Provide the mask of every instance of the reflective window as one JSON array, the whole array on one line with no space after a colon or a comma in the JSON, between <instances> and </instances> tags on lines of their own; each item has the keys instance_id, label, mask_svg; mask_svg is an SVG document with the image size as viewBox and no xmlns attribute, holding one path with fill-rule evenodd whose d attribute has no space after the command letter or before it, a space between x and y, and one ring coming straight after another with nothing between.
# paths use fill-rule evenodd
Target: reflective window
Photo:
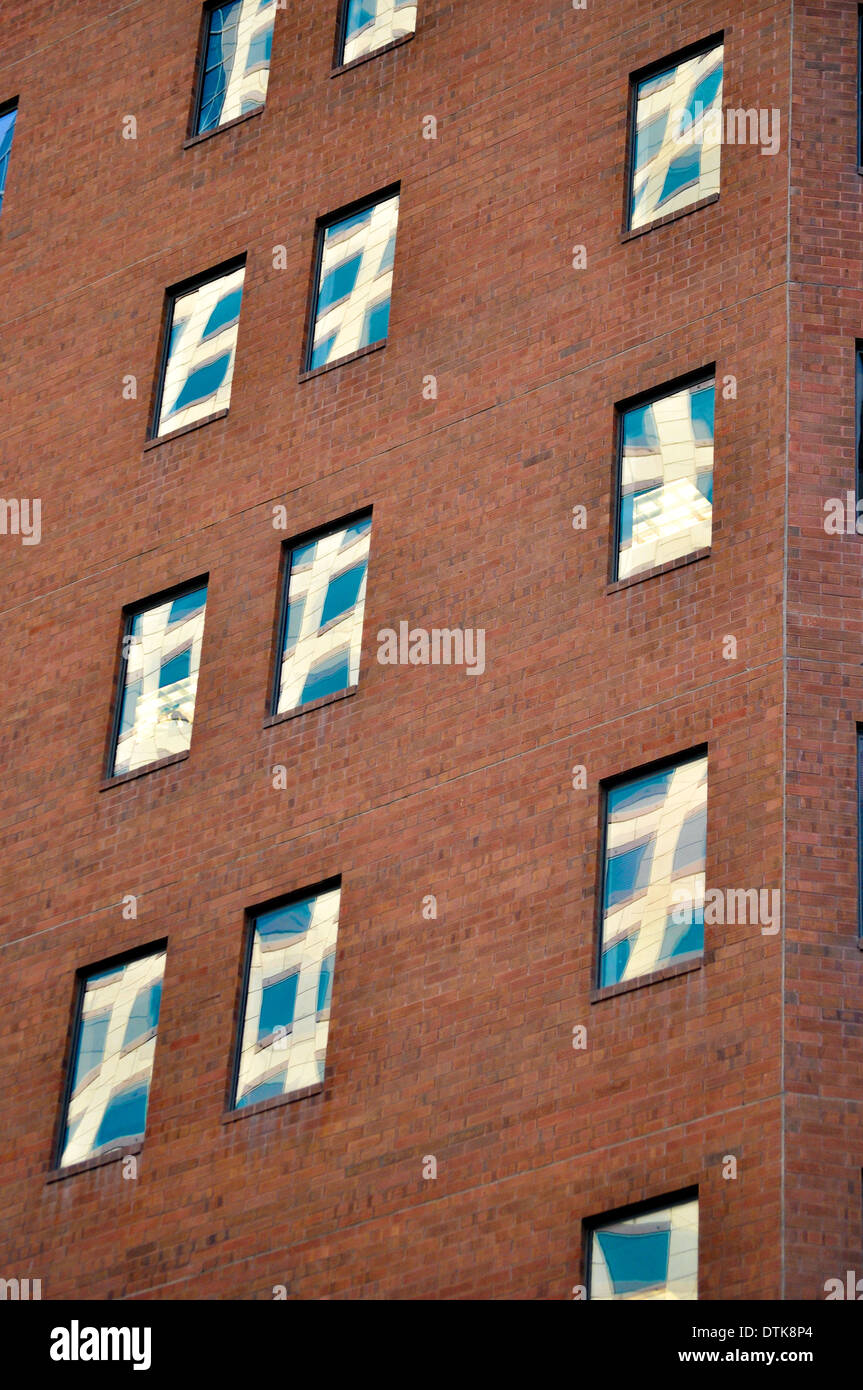
<instances>
[{"instance_id":1,"label":"reflective window","mask_svg":"<svg viewBox=\"0 0 863 1390\"><path fill-rule=\"evenodd\" d=\"M267 91L276 0L231 0L231 3L214 6L207 14L201 81L195 132L199 134L216 128L264 104Z\"/></svg>"},{"instance_id":2,"label":"reflective window","mask_svg":"<svg viewBox=\"0 0 863 1390\"><path fill-rule=\"evenodd\" d=\"M635 94L635 124L630 202L630 229L634 229L719 191L722 136L721 108L723 73L723 47L722 43L695 57L637 83Z\"/></svg>"},{"instance_id":3,"label":"reflective window","mask_svg":"<svg viewBox=\"0 0 863 1390\"><path fill-rule=\"evenodd\" d=\"M715 382L702 382L620 413L619 513L617 579L625 579L710 546L712 529Z\"/></svg>"},{"instance_id":4,"label":"reflective window","mask_svg":"<svg viewBox=\"0 0 863 1390\"><path fill-rule=\"evenodd\" d=\"M590 1300L698 1300L698 1199L694 1199L664 1206L629 1217L624 1214L618 1219L595 1227L590 1234L589 1257Z\"/></svg>"},{"instance_id":5,"label":"reflective window","mask_svg":"<svg viewBox=\"0 0 863 1390\"><path fill-rule=\"evenodd\" d=\"M312 333L307 366L312 369L340 359L387 336L399 198L397 194L358 213L324 227L320 232L320 268L316 292Z\"/></svg>"},{"instance_id":6,"label":"reflective window","mask_svg":"<svg viewBox=\"0 0 863 1390\"><path fill-rule=\"evenodd\" d=\"M9 159L12 144L17 113L17 108L0 113L0 209L2 209L2 202L5 189Z\"/></svg>"},{"instance_id":7,"label":"reflective window","mask_svg":"<svg viewBox=\"0 0 863 1390\"><path fill-rule=\"evenodd\" d=\"M283 619L283 640L274 713L283 713L358 683L371 527L371 516L327 532L292 549L287 567Z\"/></svg>"},{"instance_id":8,"label":"reflective window","mask_svg":"<svg viewBox=\"0 0 863 1390\"><path fill-rule=\"evenodd\" d=\"M416 0L345 0L344 15L344 35L340 62L347 63L381 48L398 38L414 32L416 27Z\"/></svg>"},{"instance_id":9,"label":"reflective window","mask_svg":"<svg viewBox=\"0 0 863 1390\"><path fill-rule=\"evenodd\" d=\"M135 770L172 754L187 751L190 747L205 614L207 591L205 585L137 611L128 618L123 643L124 656L120 681L120 705L114 754L109 775L115 776Z\"/></svg>"},{"instance_id":10,"label":"reflective window","mask_svg":"<svg viewBox=\"0 0 863 1390\"><path fill-rule=\"evenodd\" d=\"M704 754L609 787L606 804L606 833L601 932L600 985L605 986L636 978L703 951L706 840L707 758Z\"/></svg>"},{"instance_id":11,"label":"reflective window","mask_svg":"<svg viewBox=\"0 0 863 1390\"><path fill-rule=\"evenodd\" d=\"M144 1134L166 955L164 950L89 975L82 981L79 1012L71 1062L71 1081L65 1116L59 1166L66 1166L91 1158L118 1146L141 1138Z\"/></svg>"},{"instance_id":12,"label":"reflective window","mask_svg":"<svg viewBox=\"0 0 863 1390\"><path fill-rule=\"evenodd\" d=\"M277 1095L288 1095L323 1081L341 889L335 887L257 914L251 924L248 965L234 1103L237 1109Z\"/></svg>"},{"instance_id":13,"label":"reflective window","mask_svg":"<svg viewBox=\"0 0 863 1390\"><path fill-rule=\"evenodd\" d=\"M241 266L186 290L181 290L170 299L167 349L157 408L156 436L171 432L229 407L245 269Z\"/></svg>"}]
</instances>

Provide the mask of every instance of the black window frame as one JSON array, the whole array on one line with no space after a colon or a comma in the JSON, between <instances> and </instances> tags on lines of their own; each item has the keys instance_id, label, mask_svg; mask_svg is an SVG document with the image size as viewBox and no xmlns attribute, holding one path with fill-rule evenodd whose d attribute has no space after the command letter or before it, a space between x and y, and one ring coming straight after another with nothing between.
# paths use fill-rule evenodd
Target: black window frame
<instances>
[{"instance_id":1,"label":"black window frame","mask_svg":"<svg viewBox=\"0 0 863 1390\"><path fill-rule=\"evenodd\" d=\"M648 388L615 403L613 432L615 455L613 482L613 500L611 562L609 572L609 583L623 582L619 576L622 503L623 445L624 440L623 417L632 410L648 405L697 386L714 385L714 418L716 397L717 363L713 362L664 383L658 387ZM626 578L627 583L656 576L657 570L652 568ZM684 555L676 558L678 563L688 558ZM711 518L715 504L715 488L714 500L711 504ZM716 443L716 431L714 425L714 451Z\"/></svg>"},{"instance_id":2,"label":"black window frame","mask_svg":"<svg viewBox=\"0 0 863 1390\"><path fill-rule=\"evenodd\" d=\"M51 1171L75 1170L78 1162L61 1167L69 1104L72 1097L74 1074L83 1023L83 1005L88 981L96 975L108 970L121 968L138 960L165 952L167 957L168 937L163 937L77 968L74 975L72 1004L65 1047L65 1060L61 1086L60 1104L51 1147ZM143 1135L116 1145L118 1152L126 1151L130 1146L143 1141ZM92 1159L81 1160L81 1164L88 1164L105 1157L100 1153ZM156 1034L157 1042L159 1029L157 1025Z\"/></svg>"},{"instance_id":3,"label":"black window frame","mask_svg":"<svg viewBox=\"0 0 863 1390\"><path fill-rule=\"evenodd\" d=\"M357 352L364 352L389 341L389 327L386 338L315 368L311 366L314 349L314 342L325 234L329 228L380 204L395 196L399 196L399 222L401 217L401 181L399 180L372 194L356 200L317 219L315 226L315 238L309 303L306 316L305 337L302 359L301 374L334 368L341 363L352 360Z\"/></svg>"},{"instance_id":4,"label":"black window frame","mask_svg":"<svg viewBox=\"0 0 863 1390\"><path fill-rule=\"evenodd\" d=\"M709 743L704 742L695 746L687 745L684 749L601 779L599 786L599 821L597 875L595 897L596 907L594 935L595 939L593 975L593 989L602 991L620 988L618 984L602 985L603 928L605 913L605 896L606 862L608 843L608 793L620 786L660 772L670 767L676 767L706 757L708 761L708 808L710 783ZM645 981L653 971L624 982L633 988L639 980ZM705 944L700 955L703 961L707 948ZM710 842L706 832L706 844Z\"/></svg>"},{"instance_id":5,"label":"black window frame","mask_svg":"<svg viewBox=\"0 0 863 1390\"><path fill-rule=\"evenodd\" d=\"M368 505L342 517L307 530L283 541L280 548L274 648L272 663L267 714L270 719L279 717L278 707L281 685L282 662L289 607L289 591L293 554L295 550L312 543L334 532L348 527L364 519L370 520L374 530L373 505ZM303 710L302 704L293 713ZM309 702L310 709L317 702ZM371 536L369 556L371 552Z\"/></svg>"},{"instance_id":6,"label":"black window frame","mask_svg":"<svg viewBox=\"0 0 863 1390\"><path fill-rule=\"evenodd\" d=\"M125 680L128 664L128 643L134 618L141 613L203 587L207 589L205 604L209 601L209 571L200 576L169 587L143 599L126 605L121 610L121 633L114 685L114 694L109 733L107 757L104 776L106 780L133 775L126 773L114 773L124 694L126 687ZM135 775L143 774L148 768L157 766L162 760L156 760L133 770Z\"/></svg>"},{"instance_id":7,"label":"black window frame","mask_svg":"<svg viewBox=\"0 0 863 1390\"><path fill-rule=\"evenodd\" d=\"M343 875L335 874L299 889L277 895L245 909L244 914L238 986L233 1019L233 1034L228 1071L228 1086L225 1109L229 1113L240 1113L244 1107L237 1106L239 1075L247 1008L249 984L256 920L264 914L337 889L341 892L343 885ZM341 926L341 913L342 903L340 897L339 910L339 929ZM290 1093L284 1097L285 1102L293 1098ZM336 975L333 963L333 980Z\"/></svg>"},{"instance_id":8,"label":"black window frame","mask_svg":"<svg viewBox=\"0 0 863 1390\"><path fill-rule=\"evenodd\" d=\"M658 213L656 217L636 228L632 227L632 195L635 173L636 138L638 109L638 88L641 83L702 55L721 44L725 49L725 30L720 30L703 40L697 41L673 52L665 58L654 60L629 74L629 83L626 164L623 231L624 235L646 232L655 224L660 223L668 214ZM723 50L723 84L725 75L725 55Z\"/></svg>"},{"instance_id":9,"label":"black window frame","mask_svg":"<svg viewBox=\"0 0 863 1390\"><path fill-rule=\"evenodd\" d=\"M210 269L173 284L165 289L162 314L160 348L147 436L148 442L169 437L175 431L169 430L162 434L158 433L159 420L163 403L166 372L176 303L178 299L212 281L219 279L247 266L247 252L242 252ZM211 417L204 417L193 422L194 427L202 425ZM191 427L178 425L177 431ZM221 416L224 412L216 411L215 416ZM236 328L239 335L239 320ZM246 288L244 279L243 292Z\"/></svg>"},{"instance_id":10,"label":"black window frame","mask_svg":"<svg viewBox=\"0 0 863 1390\"><path fill-rule=\"evenodd\" d=\"M694 1200L699 1203L699 1241L697 1281L700 1285L701 1265L701 1207L698 1184L693 1184L687 1187L675 1190L670 1193L625 1204L582 1219L582 1284L585 1290L585 1301L591 1301L592 1241L597 1231L608 1225L619 1221L649 1214L666 1208L685 1204Z\"/></svg>"}]
</instances>

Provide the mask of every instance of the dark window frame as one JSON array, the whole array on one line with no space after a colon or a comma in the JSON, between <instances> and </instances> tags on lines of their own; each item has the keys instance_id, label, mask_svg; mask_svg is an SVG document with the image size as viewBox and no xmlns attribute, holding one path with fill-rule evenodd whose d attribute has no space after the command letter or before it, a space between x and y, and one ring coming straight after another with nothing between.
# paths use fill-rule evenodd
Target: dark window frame
<instances>
[{"instance_id":1,"label":"dark window frame","mask_svg":"<svg viewBox=\"0 0 863 1390\"><path fill-rule=\"evenodd\" d=\"M232 1112L237 1111L239 1076L247 1009L249 981L255 932L257 919L266 913L312 897L316 898L327 892L344 887L342 874L336 874L302 888L267 899L245 910L241 945L238 988L236 994L233 1015L231 1052L228 1070L228 1087L225 1110ZM340 919L342 903L340 898L339 911Z\"/></svg>"},{"instance_id":2,"label":"dark window frame","mask_svg":"<svg viewBox=\"0 0 863 1390\"><path fill-rule=\"evenodd\" d=\"M717 385L717 363L713 362L664 383L658 387L648 388L615 403L613 431L615 456L613 476L613 502L611 532L611 560L608 583L619 583L621 523L622 514L623 432L623 418L630 411L661 400L697 386ZM716 444L716 433L714 425L714 451ZM638 574L630 577L634 580L643 576ZM651 571L644 571L645 578ZM687 558L681 555L680 560Z\"/></svg>"},{"instance_id":3,"label":"dark window frame","mask_svg":"<svg viewBox=\"0 0 863 1390\"><path fill-rule=\"evenodd\" d=\"M280 548L276 614L274 628L274 641L267 718L277 717L280 692L282 662L289 607L289 588L292 569L291 562L293 552L300 547L313 543L327 535L366 519L370 520L374 529L373 506L369 505L330 522L309 529L283 541ZM370 540L369 563L371 554L371 544Z\"/></svg>"},{"instance_id":4,"label":"dark window frame","mask_svg":"<svg viewBox=\"0 0 863 1390\"><path fill-rule=\"evenodd\" d=\"M74 975L72 1005L65 1047L65 1060L61 1088L59 1112L55 1126L51 1150L51 1169L60 1170L67 1124L68 1108L73 1092L73 1078L83 1023L83 1005L88 981L94 976L112 968L118 969L145 957L157 955L164 951L167 955L168 938L164 937L78 968ZM125 1146L118 1143L117 1148L121 1149ZM64 1165L71 1168L76 1165Z\"/></svg>"},{"instance_id":5,"label":"dark window frame","mask_svg":"<svg viewBox=\"0 0 863 1390\"><path fill-rule=\"evenodd\" d=\"M184 295L247 266L247 252L242 252L210 269L187 278L166 288L164 295L161 324L160 348L147 437L148 441L167 437L174 431L168 430L163 435L159 435L159 420L163 403L165 381L176 302ZM236 327L239 334L239 314ZM243 290L244 295L246 286L244 279Z\"/></svg>"},{"instance_id":6,"label":"dark window frame","mask_svg":"<svg viewBox=\"0 0 863 1390\"><path fill-rule=\"evenodd\" d=\"M135 617L141 613L192 592L201 587L207 587L207 598L204 606L209 600L209 572L197 578L171 586L144 599L125 605L121 611L121 633L115 668L113 707L110 720L107 755L104 774L107 779L126 774L115 774L114 769L122 713L123 697L126 689L125 678L128 667L127 643ZM144 773L145 765L135 771Z\"/></svg>"},{"instance_id":7,"label":"dark window frame","mask_svg":"<svg viewBox=\"0 0 863 1390\"><path fill-rule=\"evenodd\" d=\"M585 1289L585 1301L590 1301L591 1293L592 1243L596 1232L615 1222L645 1215L678 1205L683 1205L693 1200L699 1201L699 1243L698 1278L700 1282L701 1262L701 1210L698 1184L693 1185L654 1197L619 1206L582 1219L582 1283Z\"/></svg>"},{"instance_id":8,"label":"dark window frame","mask_svg":"<svg viewBox=\"0 0 863 1390\"><path fill-rule=\"evenodd\" d=\"M598 849L595 896L596 908L594 934L595 938L593 976L593 986L596 990L614 987L602 984L603 928L605 913L605 895L606 861L608 842L608 793L619 786L665 770L704 758L708 758L708 796L710 784L709 743L703 742L630 769L602 778L599 784L599 812ZM638 979L643 977L633 977L632 984ZM651 972L646 972L644 978Z\"/></svg>"},{"instance_id":9,"label":"dark window frame","mask_svg":"<svg viewBox=\"0 0 863 1390\"><path fill-rule=\"evenodd\" d=\"M325 235L328 229L341 221L346 220L395 196L399 196L399 221L401 217L401 181L399 180L370 195L354 201L316 220L314 235L315 239L310 292L305 327L305 338L303 346L301 374L315 370L311 365L314 348L315 326L320 288L320 281ZM324 364L328 368L355 355L351 353ZM386 337L379 342L388 342L389 330Z\"/></svg>"},{"instance_id":10,"label":"dark window frame","mask_svg":"<svg viewBox=\"0 0 863 1390\"><path fill-rule=\"evenodd\" d=\"M638 104L638 88L641 83L677 67L681 64L696 58L720 45L725 46L725 30L720 30L707 38L685 46L673 52L665 58L653 61L630 73L629 80L626 162L623 229L625 235L631 232L648 230L653 222L660 222L667 215L657 211L656 217L636 228L632 227L632 196L635 173L635 162ZM725 76L725 54L723 50L723 83Z\"/></svg>"}]
</instances>

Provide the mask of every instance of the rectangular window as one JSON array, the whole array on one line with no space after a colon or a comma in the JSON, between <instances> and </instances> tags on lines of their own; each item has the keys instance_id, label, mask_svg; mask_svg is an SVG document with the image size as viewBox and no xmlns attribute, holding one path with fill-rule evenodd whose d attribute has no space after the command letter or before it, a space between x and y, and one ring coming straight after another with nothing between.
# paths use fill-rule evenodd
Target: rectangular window
<instances>
[{"instance_id":1,"label":"rectangular window","mask_svg":"<svg viewBox=\"0 0 863 1390\"><path fill-rule=\"evenodd\" d=\"M281 621L280 659L277 667L273 714L293 710L325 696L345 690L358 682L372 517L368 515L337 526L292 547L286 564Z\"/></svg>"},{"instance_id":2,"label":"rectangular window","mask_svg":"<svg viewBox=\"0 0 863 1390\"><path fill-rule=\"evenodd\" d=\"M343 0L341 12L340 39L337 55L337 64L347 64L363 56L373 53L398 39L414 32L416 27L417 0Z\"/></svg>"},{"instance_id":3,"label":"rectangular window","mask_svg":"<svg viewBox=\"0 0 863 1390\"><path fill-rule=\"evenodd\" d=\"M231 0L227 3L209 5L204 12L204 34L193 133L200 134L213 130L264 105L267 91L276 0Z\"/></svg>"},{"instance_id":4,"label":"rectangular window","mask_svg":"<svg viewBox=\"0 0 863 1390\"><path fill-rule=\"evenodd\" d=\"M712 534L715 380L703 377L695 383L618 408L618 501L616 579L627 579L710 546Z\"/></svg>"},{"instance_id":5,"label":"rectangular window","mask_svg":"<svg viewBox=\"0 0 863 1390\"><path fill-rule=\"evenodd\" d=\"M168 291L167 314L160 375L152 435L158 437L228 409L235 361L235 353L245 271L244 260Z\"/></svg>"},{"instance_id":6,"label":"rectangular window","mask_svg":"<svg viewBox=\"0 0 863 1390\"><path fill-rule=\"evenodd\" d=\"M255 912L250 918L241 1019L232 1100L233 1108L242 1108L270 1098L289 1095L323 1083L341 888L336 883L286 899L280 905Z\"/></svg>"},{"instance_id":7,"label":"rectangular window","mask_svg":"<svg viewBox=\"0 0 863 1390\"><path fill-rule=\"evenodd\" d=\"M694 1301L698 1299L698 1236L699 1212L697 1195L683 1199L645 1207L625 1209L615 1216L602 1218L588 1228L588 1296L590 1300L639 1300Z\"/></svg>"},{"instance_id":8,"label":"rectangular window","mask_svg":"<svg viewBox=\"0 0 863 1390\"><path fill-rule=\"evenodd\" d=\"M632 119L629 190L629 229L636 229L719 191L722 136L723 43L719 40L695 55L651 70L643 76L632 78Z\"/></svg>"},{"instance_id":9,"label":"rectangular window","mask_svg":"<svg viewBox=\"0 0 863 1390\"><path fill-rule=\"evenodd\" d=\"M12 144L17 113L17 103L0 107L0 211L2 206L6 183L10 153Z\"/></svg>"},{"instance_id":10,"label":"rectangular window","mask_svg":"<svg viewBox=\"0 0 863 1390\"><path fill-rule=\"evenodd\" d=\"M207 585L199 582L166 598L152 600L127 612L109 777L131 772L170 755L187 751L190 747L206 607Z\"/></svg>"},{"instance_id":11,"label":"rectangular window","mask_svg":"<svg viewBox=\"0 0 863 1390\"><path fill-rule=\"evenodd\" d=\"M317 272L306 365L309 370L334 362L387 337L399 201L399 196L397 192L349 214L330 219L319 227Z\"/></svg>"},{"instance_id":12,"label":"rectangular window","mask_svg":"<svg viewBox=\"0 0 863 1390\"><path fill-rule=\"evenodd\" d=\"M705 751L609 785L606 790L599 984L604 987L633 979L703 952L706 849L707 755Z\"/></svg>"},{"instance_id":13,"label":"rectangular window","mask_svg":"<svg viewBox=\"0 0 863 1390\"><path fill-rule=\"evenodd\" d=\"M166 956L164 948L147 952L80 976L75 1025L68 1075L58 1166L63 1167L87 1160L141 1139L144 1135Z\"/></svg>"}]
</instances>

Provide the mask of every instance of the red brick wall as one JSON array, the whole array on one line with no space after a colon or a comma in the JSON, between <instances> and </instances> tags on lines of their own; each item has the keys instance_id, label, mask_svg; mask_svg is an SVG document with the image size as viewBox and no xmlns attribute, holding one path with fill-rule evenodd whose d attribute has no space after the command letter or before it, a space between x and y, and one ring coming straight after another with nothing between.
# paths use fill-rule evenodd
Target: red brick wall
<instances>
[{"instance_id":1,"label":"red brick wall","mask_svg":"<svg viewBox=\"0 0 863 1390\"><path fill-rule=\"evenodd\" d=\"M853 486L853 357L857 174L840 159L838 121L828 138L850 218L841 256L794 320L789 668L783 666L787 392L787 159L727 146L719 202L637 239L621 241L629 72L724 28L727 105L774 107L788 113L790 4L609 0L577 13L566 0L525 7L423 0L414 41L331 80L335 0L314 0L278 14L266 113L184 151L200 12L197 0L124 8L10 3L5 10L1 97L21 96L0 235L4 314L0 431L4 494L43 498L42 544L0 536L4 866L0 992L1 1273L43 1278L44 1297L263 1297L283 1283L293 1296L568 1297L581 1278L582 1218L698 1183L701 1200L701 1297L776 1298L782 1294L783 1112L787 1169L789 1290L808 1298L859 1249L859 1152L850 1126L854 1063L820 1074L820 1043L836 1064L855 1027L825 1011L858 1007L852 745L859 660L835 603L855 604L855 551L819 534L812 457ZM709 928L702 969L592 1003L600 779L709 743L708 885L781 887L783 867L783 710L788 676L788 946L752 927ZM245 908L338 872L343 888L325 1091L304 1100L223 1124ZM718 400L713 552L701 561L609 594L614 402L709 363L737 380L737 400ZM146 1139L134 1182L114 1163L48 1183L76 969L163 936L169 952ZM285 503L292 535L369 505L375 513L359 691L355 697L265 730L280 546L271 508ZM211 582L191 757L100 793L122 605L207 571ZM299 383L315 218L397 180L403 189L387 350ZM230 415L144 452L165 287L244 250L249 254ZM487 671L378 666L376 632L399 623L486 628ZM851 32L856 5L804 6L799 30L814 53L837 15ZM820 234L823 165L800 144L800 201ZM843 681L827 676L821 645L828 602ZM819 80L801 49L794 68L801 87ZM853 131L853 38L843 68ZM138 921L122 920L125 893L140 895ZM287 765L289 789L273 790L269 768ZM137 116L138 141L121 139L123 115ZM574 1025L588 1026L587 1051L572 1050ZM424 115L437 116L438 140L421 139ZM138 377L138 400L122 399L122 377ZM588 790L572 789L573 765L588 768ZM797 238L798 281L814 270ZM738 1179L722 1179L723 1156L738 1157ZM587 247L587 270L571 268L573 245ZM588 507L587 531L570 526L577 503ZM437 921L420 914L427 893L438 896ZM284 244L288 269L272 269L272 247ZM783 1101L783 970L788 1088ZM438 377L438 400L422 398L426 375ZM839 389L816 392L812 367ZM825 1163L824 1126L838 1134Z\"/></svg>"}]
</instances>

